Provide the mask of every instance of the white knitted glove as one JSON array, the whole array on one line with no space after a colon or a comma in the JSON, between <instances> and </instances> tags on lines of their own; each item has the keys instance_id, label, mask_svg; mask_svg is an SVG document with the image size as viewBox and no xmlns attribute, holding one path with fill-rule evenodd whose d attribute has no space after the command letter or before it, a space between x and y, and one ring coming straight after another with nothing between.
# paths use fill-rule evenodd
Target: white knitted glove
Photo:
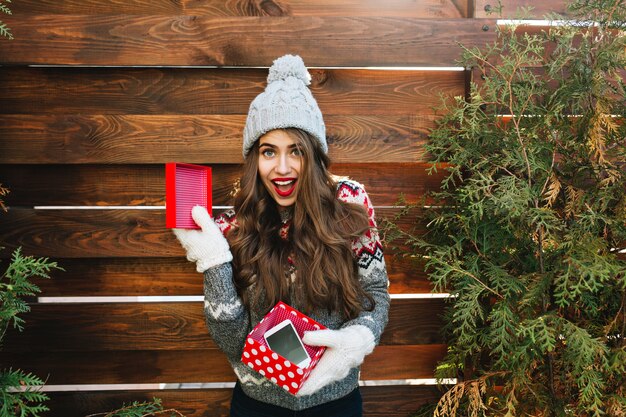
<instances>
[{"instance_id":1,"label":"white knitted glove","mask_svg":"<svg viewBox=\"0 0 626 417\"><path fill-rule=\"evenodd\" d=\"M173 229L175 235L185 250L189 261L196 262L196 268L198 272L202 273L211 267L232 261L232 255L227 241L218 227L209 215L205 207L199 206L195 206L192 210L192 217L196 223L202 229Z\"/></svg>"},{"instance_id":2,"label":"white knitted glove","mask_svg":"<svg viewBox=\"0 0 626 417\"><path fill-rule=\"evenodd\" d=\"M348 374L350 369L360 365L363 361L365 356L372 352L375 346L375 338L372 332L368 327L361 325L352 325L339 330L322 330L305 332L303 339L304 343L311 346L327 346L326 350L306 381L296 395L303 396L312 394L328 384L345 378Z\"/></svg>"}]
</instances>

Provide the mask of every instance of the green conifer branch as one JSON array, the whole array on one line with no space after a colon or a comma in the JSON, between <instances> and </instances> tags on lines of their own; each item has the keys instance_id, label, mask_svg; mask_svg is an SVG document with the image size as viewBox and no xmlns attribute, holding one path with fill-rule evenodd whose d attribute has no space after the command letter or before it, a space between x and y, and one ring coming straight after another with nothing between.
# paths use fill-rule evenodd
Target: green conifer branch
<instances>
[{"instance_id":1,"label":"green conifer branch","mask_svg":"<svg viewBox=\"0 0 626 417\"><path fill-rule=\"evenodd\" d=\"M5 416L38 417L44 412L50 409L42 403L49 399L48 395L40 391L45 382L30 373L28 373L10 368L7 370L0 371L0 415Z\"/></svg>"}]
</instances>

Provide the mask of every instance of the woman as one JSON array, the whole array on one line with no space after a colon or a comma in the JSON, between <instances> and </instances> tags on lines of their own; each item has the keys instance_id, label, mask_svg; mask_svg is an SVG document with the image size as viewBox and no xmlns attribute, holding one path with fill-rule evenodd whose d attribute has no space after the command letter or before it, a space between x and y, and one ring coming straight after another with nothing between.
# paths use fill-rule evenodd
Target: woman
<instances>
[{"instance_id":1,"label":"woman","mask_svg":"<svg viewBox=\"0 0 626 417\"><path fill-rule=\"evenodd\" d=\"M300 57L287 55L276 60L270 69L267 88L251 103L244 132L243 152L245 163L239 191L236 195L234 208L212 220L204 208L195 207L191 214L202 230L175 230L175 234L200 272L204 273L205 313L209 330L214 341L226 354L238 378L231 404L231 416L362 416L362 404L358 386L359 366L377 343L386 324L389 306L388 283L381 245L375 227L373 206L362 186L354 181L338 179L329 173L325 127L320 110L308 87L310 77ZM327 346L327 350L295 397L241 362L245 337L278 301L283 301L313 318L329 329L304 333L303 343L313 346Z\"/></svg>"}]
</instances>

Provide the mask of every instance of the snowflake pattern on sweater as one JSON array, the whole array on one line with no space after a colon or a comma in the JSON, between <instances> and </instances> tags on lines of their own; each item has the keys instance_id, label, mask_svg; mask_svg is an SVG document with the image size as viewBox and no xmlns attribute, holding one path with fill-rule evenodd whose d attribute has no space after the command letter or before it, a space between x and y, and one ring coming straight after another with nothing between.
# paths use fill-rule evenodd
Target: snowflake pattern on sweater
<instances>
[{"instance_id":1,"label":"snowflake pattern on sweater","mask_svg":"<svg viewBox=\"0 0 626 417\"><path fill-rule=\"evenodd\" d=\"M232 264L228 263L211 268L204 272L205 315L209 331L214 341L227 356L246 394L254 399L294 410L301 410L343 397L357 387L360 367L354 367L344 379L331 383L311 395L298 397L290 394L241 362L241 356L246 336L263 317L264 312L253 308L249 310L244 306L236 292L233 280ZM352 241L352 249L358 265L358 274L362 287L374 298L375 306L371 311L364 310L354 319L347 321L337 313L320 310L309 314L313 319L330 329L344 328L353 325L362 325L371 330L377 344L387 322L390 301L388 291L388 280L382 247L377 230L373 205L363 186L353 180L343 180L338 183L336 196L339 200L365 206L369 217L370 229L359 238ZM224 235L238 225L234 210L229 210L216 217L215 221ZM286 219L280 232L286 239L291 221ZM299 310L298 305L291 306Z\"/></svg>"}]
</instances>

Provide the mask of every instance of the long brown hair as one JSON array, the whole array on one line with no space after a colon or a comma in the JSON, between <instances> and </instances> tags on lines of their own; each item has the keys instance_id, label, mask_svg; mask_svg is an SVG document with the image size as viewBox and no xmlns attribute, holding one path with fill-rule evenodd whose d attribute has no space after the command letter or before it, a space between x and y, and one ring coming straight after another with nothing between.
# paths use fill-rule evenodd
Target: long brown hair
<instances>
[{"instance_id":1,"label":"long brown hair","mask_svg":"<svg viewBox=\"0 0 626 417\"><path fill-rule=\"evenodd\" d=\"M299 129L284 129L287 134L295 140L303 155L303 162L298 181L297 200L293 207L293 215L287 239L281 238L279 233L282 223L278 206L261 181L258 175L259 146L257 141L246 159L240 183L240 188L235 197L235 205L238 227L232 229L228 236L234 259L235 285L245 304L249 307L253 304L268 310L278 301L295 302L307 313L317 308L338 312L348 319L356 317L363 309L371 310L375 304L373 298L363 290L358 279L358 268L351 246L354 239L360 236L369 228L368 215L363 206L343 202L336 198L337 183L328 170L330 161L315 139ZM289 263L292 258L296 268L296 279L291 283ZM289 288L296 284L295 300L289 300ZM252 287L252 300L247 290Z\"/></svg>"}]
</instances>

